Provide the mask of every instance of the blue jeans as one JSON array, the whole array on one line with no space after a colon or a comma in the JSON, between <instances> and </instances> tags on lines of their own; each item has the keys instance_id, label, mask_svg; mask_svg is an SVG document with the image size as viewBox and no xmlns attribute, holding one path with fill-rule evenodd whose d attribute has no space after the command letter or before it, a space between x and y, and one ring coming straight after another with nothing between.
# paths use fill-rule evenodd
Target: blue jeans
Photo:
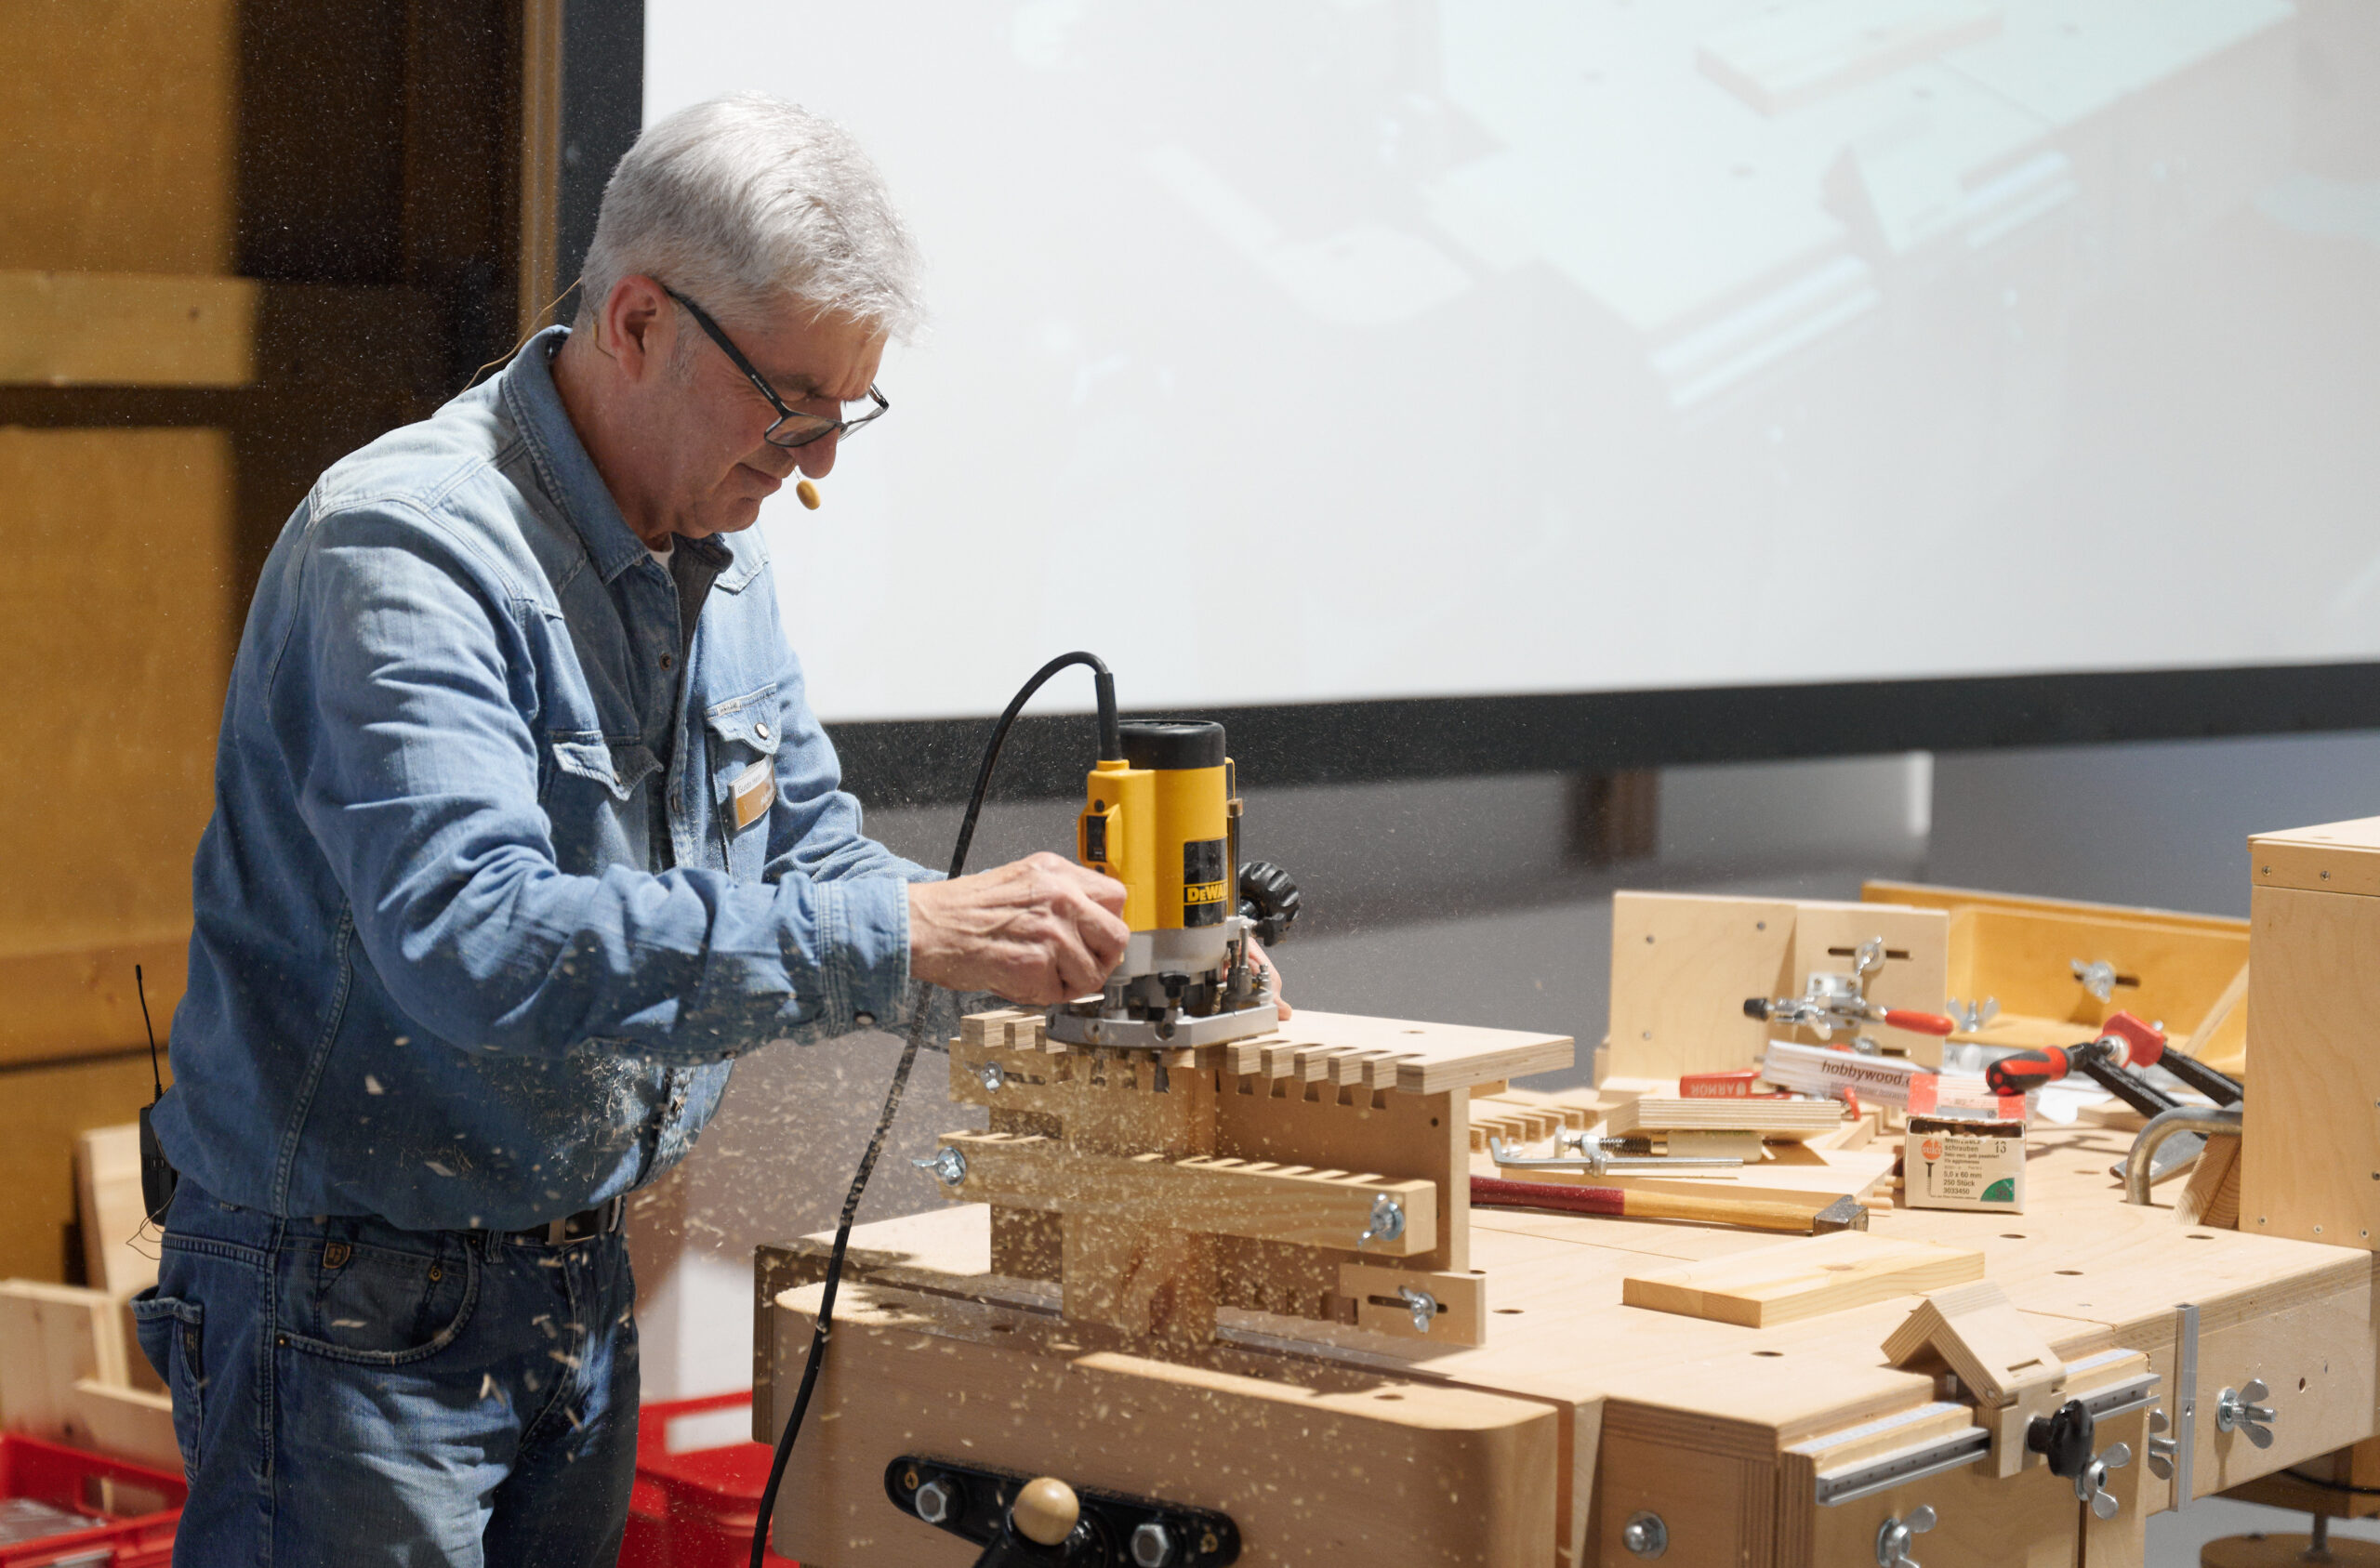
<instances>
[{"instance_id":1,"label":"blue jeans","mask_svg":"<svg viewBox=\"0 0 2380 1568\"><path fill-rule=\"evenodd\" d=\"M619 1549L633 1475L639 1382L631 1272L623 1236L609 1234L555 1246L489 1232L406 1232L368 1218L284 1219L223 1203L184 1179L167 1215L158 1285L133 1304L141 1347L166 1383L191 1490L175 1547L175 1568L343 1568L355 1564L613 1568Z\"/></svg>"}]
</instances>

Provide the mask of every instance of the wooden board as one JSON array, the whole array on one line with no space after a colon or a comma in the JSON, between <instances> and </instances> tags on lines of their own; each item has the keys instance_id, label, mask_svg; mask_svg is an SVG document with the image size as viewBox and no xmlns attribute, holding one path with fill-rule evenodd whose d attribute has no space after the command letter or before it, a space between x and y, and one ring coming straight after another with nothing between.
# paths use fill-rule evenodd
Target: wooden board
<instances>
[{"instance_id":1,"label":"wooden board","mask_svg":"<svg viewBox=\"0 0 2380 1568\"><path fill-rule=\"evenodd\" d=\"M1355 1252L1381 1196L1403 1206L1404 1227L1395 1238L1375 1237L1361 1249L1392 1258L1428 1253L1437 1235L1437 1186L1426 1180L1391 1180L1362 1174L1214 1156L1105 1156L1072 1152L1045 1138L993 1133L945 1133L940 1144L960 1151L969 1162L965 1179L948 1192L959 1199L1126 1220L1144 1230L1230 1235Z\"/></svg>"},{"instance_id":2,"label":"wooden board","mask_svg":"<svg viewBox=\"0 0 2380 1568\"><path fill-rule=\"evenodd\" d=\"M1730 1255L1719 1259L1626 1276L1622 1299L1628 1305L1752 1327L1765 1327L1982 1278L1984 1262L1981 1253L1855 1232L1844 1232Z\"/></svg>"},{"instance_id":3,"label":"wooden board","mask_svg":"<svg viewBox=\"0 0 2380 1568\"><path fill-rule=\"evenodd\" d=\"M99 6L75 0L25 0L8 10L14 46L0 68L0 143L10 150L0 168L0 267L177 273L230 272L233 263L239 61L238 8L233 0L121 0Z\"/></svg>"},{"instance_id":4,"label":"wooden board","mask_svg":"<svg viewBox=\"0 0 2380 1568\"><path fill-rule=\"evenodd\" d=\"M2372 1049L2374 1019L2380 1017L2380 899L2258 885L2252 897L2256 983L2250 990L2248 1028L2256 1057L2255 1084L2244 1105L2239 1224L2241 1231L2369 1248L2380 1228L2380 1054Z\"/></svg>"},{"instance_id":5,"label":"wooden board","mask_svg":"<svg viewBox=\"0 0 2380 1568\"><path fill-rule=\"evenodd\" d=\"M1701 71L1765 115L1782 114L1877 78L1910 69L1946 51L1996 36L2002 29L2001 7L1990 0L1805 0L1804 4L1759 12L1718 29L1700 44L1696 58Z\"/></svg>"},{"instance_id":6,"label":"wooden board","mask_svg":"<svg viewBox=\"0 0 2380 1568\"><path fill-rule=\"evenodd\" d=\"M251 280L224 277L0 270L0 385L178 387L236 387L255 377L255 321L261 285Z\"/></svg>"},{"instance_id":7,"label":"wooden board","mask_svg":"<svg viewBox=\"0 0 2380 1568\"><path fill-rule=\"evenodd\" d=\"M2112 918L2231 933L2244 932L2246 922L2238 917L2155 908L2042 897L1950 886L1905 882L1889 879L1869 879L1861 885L1861 901L1938 909L1948 913L1968 907L2084 918Z\"/></svg>"},{"instance_id":8,"label":"wooden board","mask_svg":"<svg viewBox=\"0 0 2380 1568\"><path fill-rule=\"evenodd\" d=\"M157 1236L143 1209L138 1122L89 1129L79 1136L74 1149L78 1210L88 1284L120 1301L157 1282Z\"/></svg>"},{"instance_id":9,"label":"wooden board","mask_svg":"<svg viewBox=\"0 0 2380 1568\"><path fill-rule=\"evenodd\" d=\"M1571 1037L1516 1031L1363 1017L1300 1009L1279 1034L1216 1048L1223 1071L1237 1074L1291 1078L1395 1090L1409 1094L1432 1094L1567 1068L1576 1057Z\"/></svg>"},{"instance_id":10,"label":"wooden board","mask_svg":"<svg viewBox=\"0 0 2380 1568\"><path fill-rule=\"evenodd\" d=\"M2248 934L2109 917L2060 916L1975 908L1952 915L1950 990L1964 1000L1996 996L2005 1017L2055 1021L2089 1032L2119 1008L2165 1024L2178 1034L2206 1016L2248 961ZM2118 975L2110 997L2103 1001L2087 990L2071 967L2075 961L2109 964Z\"/></svg>"},{"instance_id":11,"label":"wooden board","mask_svg":"<svg viewBox=\"0 0 2380 1568\"><path fill-rule=\"evenodd\" d=\"M1502 1088L1510 1078L1565 1069L1575 1060L1575 1043L1569 1036L1302 1010L1277 1033L1195 1050L1080 1053L1122 1061L1161 1060L1173 1068L1192 1063L1232 1075L1284 1079L1425 1095L1491 1084ZM958 1044L967 1049L1069 1054L1074 1049L1048 1038L1040 1013L1008 1009L963 1019ZM972 1092L954 1082L954 1090L963 1098Z\"/></svg>"},{"instance_id":12,"label":"wooden board","mask_svg":"<svg viewBox=\"0 0 2380 1568\"><path fill-rule=\"evenodd\" d=\"M2255 887L2380 896L2380 816L2254 835L2249 841Z\"/></svg>"},{"instance_id":13,"label":"wooden board","mask_svg":"<svg viewBox=\"0 0 2380 1568\"><path fill-rule=\"evenodd\" d=\"M1833 1152L1801 1152L1789 1145L1775 1151L1779 1157L1738 1169L1720 1168L1708 1173L1616 1171L1601 1176L1583 1171L1510 1168L1499 1169L1487 1155L1474 1158L1474 1168L1478 1174L1553 1183L1622 1188L1651 1192L1715 1197L1750 1202L1805 1203L1815 1209L1845 1195L1871 1202L1872 1191L1886 1180L1898 1159L1897 1150L1881 1148Z\"/></svg>"},{"instance_id":14,"label":"wooden board","mask_svg":"<svg viewBox=\"0 0 2380 1568\"><path fill-rule=\"evenodd\" d=\"M17 545L0 585L0 665L42 676L17 685L9 704L19 758L0 778L0 863L9 866L11 896L0 903L0 956L163 942L188 930L191 855L212 808L214 743L236 628L231 568L231 460L224 432L200 429L0 429L0 522Z\"/></svg>"},{"instance_id":15,"label":"wooden board","mask_svg":"<svg viewBox=\"0 0 2380 1568\"><path fill-rule=\"evenodd\" d=\"M1624 890L1613 896L1607 1076L1676 1078L1684 1074L1733 1069L1756 1063L1767 1039L1766 1025L1743 1015L1742 1001L1752 995L1777 996L1801 990L1801 978L1790 973L1795 905L1791 902L1648 893Z\"/></svg>"},{"instance_id":16,"label":"wooden board","mask_svg":"<svg viewBox=\"0 0 2380 1568\"><path fill-rule=\"evenodd\" d=\"M86 1379L115 1388L126 1385L126 1352L117 1304L102 1292L20 1280L0 1281L0 1429L57 1442L87 1444L91 1432L78 1407L75 1385Z\"/></svg>"},{"instance_id":17,"label":"wooden board","mask_svg":"<svg viewBox=\"0 0 2380 1568\"><path fill-rule=\"evenodd\" d=\"M185 925L140 940L100 940L71 947L0 953L0 1064L77 1057L101 1050L127 1051L144 1046L149 1037L135 984L136 965L140 968L162 1059L172 1012L185 990L189 935Z\"/></svg>"},{"instance_id":18,"label":"wooden board","mask_svg":"<svg viewBox=\"0 0 2380 1568\"><path fill-rule=\"evenodd\" d=\"M1621 1136L1674 1130L1755 1131L1772 1140L1797 1141L1835 1131L1846 1119L1844 1105L1834 1100L1811 1099L1782 1100L1706 1099L1649 1095L1620 1099L1613 1106L1608 1124L1610 1133Z\"/></svg>"},{"instance_id":19,"label":"wooden board","mask_svg":"<svg viewBox=\"0 0 2380 1568\"><path fill-rule=\"evenodd\" d=\"M126 1456L173 1473L182 1470L182 1457L173 1422L170 1396L166 1392L120 1386L95 1379L76 1380L70 1392L71 1423L79 1445Z\"/></svg>"},{"instance_id":20,"label":"wooden board","mask_svg":"<svg viewBox=\"0 0 2380 1568\"><path fill-rule=\"evenodd\" d=\"M818 1407L835 1416L804 1434L786 1475L774 1536L777 1550L816 1568L964 1568L977 1549L894 1511L883 1495L884 1466L902 1454L968 1455L1009 1468L1225 1510L1241 1528L1244 1568L1398 1561L1544 1568L1554 1538L1558 1416L1543 1403L1265 1358L1211 1369L1096 1351L1026 1315L858 1285L846 1287L838 1305L834 1351L818 1381ZM776 1406L785 1408L805 1361L819 1286L786 1293L774 1325Z\"/></svg>"},{"instance_id":21,"label":"wooden board","mask_svg":"<svg viewBox=\"0 0 2380 1568\"><path fill-rule=\"evenodd\" d=\"M0 1276L64 1281L72 1258L79 1264L83 1251L73 1231L78 1214L73 1154L76 1138L89 1128L122 1123L151 1098L150 1065L144 1057L129 1057L65 1066L0 1072L0 1191L9 1195L0 1206Z\"/></svg>"},{"instance_id":22,"label":"wooden board","mask_svg":"<svg viewBox=\"0 0 2380 1568\"><path fill-rule=\"evenodd\" d=\"M1614 894L1608 1053L1604 1068L1608 1076L1665 1078L1756 1064L1769 1036L1769 1025L1743 1014L1746 998L1799 995L1812 971L1848 972L1852 960L1832 951L1881 935L1906 958L1889 961L1869 984L1870 998L1886 1006L1938 1012L1943 1006L1949 926L1941 912L1815 901L1781 901L1623 891ZM1939 1061L1938 1039L1880 1026L1871 1032L1880 1043L1931 1064Z\"/></svg>"}]
</instances>

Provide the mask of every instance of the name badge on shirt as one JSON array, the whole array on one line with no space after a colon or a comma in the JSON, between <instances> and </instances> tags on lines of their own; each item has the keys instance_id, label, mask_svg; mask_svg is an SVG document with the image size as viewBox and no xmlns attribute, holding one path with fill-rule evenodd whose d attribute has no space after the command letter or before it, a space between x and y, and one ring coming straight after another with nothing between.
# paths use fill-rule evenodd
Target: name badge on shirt
<instances>
[{"instance_id":1,"label":"name badge on shirt","mask_svg":"<svg viewBox=\"0 0 2380 1568\"><path fill-rule=\"evenodd\" d=\"M763 758L753 763L735 778L731 788L735 832L740 833L767 815L774 792L774 766L771 759Z\"/></svg>"}]
</instances>

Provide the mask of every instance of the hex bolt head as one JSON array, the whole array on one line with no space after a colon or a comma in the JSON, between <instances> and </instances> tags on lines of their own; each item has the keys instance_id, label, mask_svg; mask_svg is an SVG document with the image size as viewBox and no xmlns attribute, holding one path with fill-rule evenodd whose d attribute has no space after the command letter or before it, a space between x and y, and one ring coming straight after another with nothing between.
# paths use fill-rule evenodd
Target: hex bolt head
<instances>
[{"instance_id":1,"label":"hex bolt head","mask_svg":"<svg viewBox=\"0 0 2380 1568\"><path fill-rule=\"evenodd\" d=\"M981 1064L978 1073L979 1078L986 1091L996 1093L1004 1087L1006 1076L1003 1067L998 1062L987 1061Z\"/></svg>"},{"instance_id":2,"label":"hex bolt head","mask_svg":"<svg viewBox=\"0 0 2380 1568\"><path fill-rule=\"evenodd\" d=\"M1170 1534L1161 1522L1154 1521L1141 1522L1133 1531L1130 1542L1132 1561L1137 1568L1163 1568L1173 1560L1173 1544Z\"/></svg>"},{"instance_id":3,"label":"hex bolt head","mask_svg":"<svg viewBox=\"0 0 2380 1568\"><path fill-rule=\"evenodd\" d=\"M1623 1527L1621 1537L1623 1546L1635 1557L1646 1560L1657 1559L1664 1553L1670 1541L1665 1522L1657 1512L1640 1511L1630 1518Z\"/></svg>"},{"instance_id":4,"label":"hex bolt head","mask_svg":"<svg viewBox=\"0 0 2380 1568\"><path fill-rule=\"evenodd\" d=\"M958 1500L955 1487L944 1478L934 1478L919 1488L914 1498L915 1510L919 1518L931 1524L939 1525L956 1514Z\"/></svg>"}]
</instances>

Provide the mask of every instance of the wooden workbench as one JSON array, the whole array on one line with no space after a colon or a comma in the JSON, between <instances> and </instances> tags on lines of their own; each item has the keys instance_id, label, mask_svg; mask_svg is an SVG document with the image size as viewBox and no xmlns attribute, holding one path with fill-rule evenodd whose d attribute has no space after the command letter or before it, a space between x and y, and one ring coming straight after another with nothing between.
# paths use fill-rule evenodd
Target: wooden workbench
<instances>
[{"instance_id":1,"label":"wooden workbench","mask_svg":"<svg viewBox=\"0 0 2380 1568\"><path fill-rule=\"evenodd\" d=\"M1632 1519L1657 1514L1667 1537L1662 1568L1872 1564L1878 1526L1925 1503L1941 1521L1912 1550L1929 1566L2011 1562L2110 1568L2140 1562L2143 1515L2168 1507L2172 1488L2143 1466L2149 1410L2102 1424L2101 1442L2126 1441L2136 1457L2109 1479L2122 1511L2103 1523L2041 1467L1996 1481L1987 1461L1825 1508L1814 1501L1813 1473L1970 1417L1929 1373L1891 1368L1880 1347L1920 1302L1905 1296L1761 1330L1621 1304L1621 1280L1656 1267L1778 1245L1776 1234L1708 1226L1475 1209L1469 1261L1493 1286L1484 1344L1453 1347L1227 1309L1205 1351L1150 1359L1132 1344L1060 1319L1054 1285L992 1275L988 1212L969 1204L858 1230L813 1425L802 1439L777 1515L779 1549L824 1568L866 1563L964 1564L972 1548L898 1513L885 1501L880 1472L893 1453L937 1453L1234 1510L1248 1540L1243 1563L1438 1561L1634 1564L1622 1535ZM2069 1364L2118 1349L2145 1353L2171 1409L2179 1305L2197 1307L2195 1496L2268 1475L2372 1435L2375 1428L2374 1261L2368 1252L2178 1224L2170 1184L2151 1207L2128 1206L2108 1169L2129 1147L2129 1131L2085 1126L2035 1133L2023 1217L1884 1208L1871 1233L1981 1251L1991 1279ZM760 1357L755 1434L768 1437L806 1354L826 1238L760 1249ZM2262 1377L2277 1411L2268 1449L2215 1427L2217 1392Z\"/></svg>"}]
</instances>

